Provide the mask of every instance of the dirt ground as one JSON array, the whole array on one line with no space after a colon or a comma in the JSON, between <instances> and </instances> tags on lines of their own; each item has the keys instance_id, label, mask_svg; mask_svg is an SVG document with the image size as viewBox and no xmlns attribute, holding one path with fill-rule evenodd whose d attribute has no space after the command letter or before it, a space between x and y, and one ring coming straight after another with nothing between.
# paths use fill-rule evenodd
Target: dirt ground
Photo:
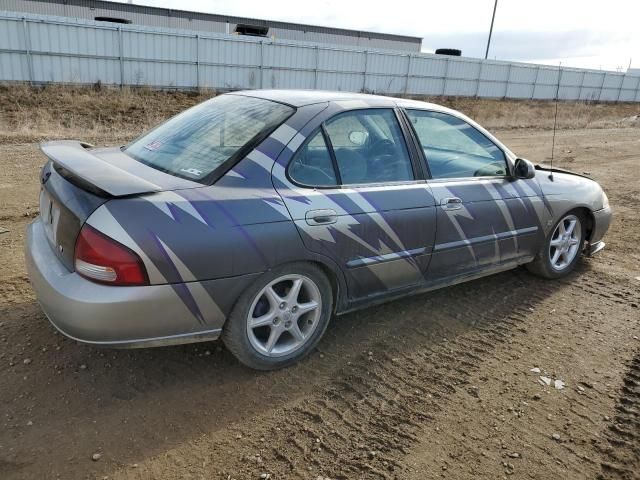
<instances>
[{"instance_id":1,"label":"dirt ground","mask_svg":"<svg viewBox=\"0 0 640 480\"><path fill-rule=\"evenodd\" d=\"M0 235L0 479L88 478L143 479L374 479L581 478L640 479L640 205L640 128L560 130L556 143L559 166L591 174L606 190L616 214L603 253L581 262L576 272L561 281L543 281L519 269L336 318L315 353L298 365L279 372L261 373L242 368L219 342L125 352L78 345L56 333L38 307L23 267L23 232L37 211L38 170L43 162L30 131L0 141L0 226L9 231ZM551 133L547 130L511 129L495 133L517 153L535 161L549 161ZM114 136L97 137L97 143L112 141ZM554 380L564 381L564 389L555 389ZM547 386L540 376L552 379Z\"/></svg>"}]
</instances>

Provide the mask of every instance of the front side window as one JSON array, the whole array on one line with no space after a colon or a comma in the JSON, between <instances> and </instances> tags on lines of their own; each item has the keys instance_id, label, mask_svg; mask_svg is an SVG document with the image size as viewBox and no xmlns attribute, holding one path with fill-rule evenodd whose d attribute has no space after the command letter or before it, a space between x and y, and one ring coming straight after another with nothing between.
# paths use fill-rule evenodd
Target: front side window
<instances>
[{"instance_id":1,"label":"front side window","mask_svg":"<svg viewBox=\"0 0 640 480\"><path fill-rule=\"evenodd\" d=\"M368 109L352 111L340 114L327 122L326 129L335 157L342 184L361 184L409 181L415 179L406 144L396 117L392 109Z\"/></svg>"},{"instance_id":2,"label":"front side window","mask_svg":"<svg viewBox=\"0 0 640 480\"><path fill-rule=\"evenodd\" d=\"M214 170L255 139L265 135L285 121L295 111L291 107L263 99L234 95L222 95L191 108L176 116L135 140L124 149L125 153L139 161L166 173L196 181L203 182Z\"/></svg>"},{"instance_id":3,"label":"front side window","mask_svg":"<svg viewBox=\"0 0 640 480\"><path fill-rule=\"evenodd\" d=\"M495 176L503 176L507 174L507 166L504 152L484 135L468 123L454 116L438 112L415 110L407 110L407 114L411 122L423 149L430 169L432 178L453 178Z\"/></svg>"}]
</instances>

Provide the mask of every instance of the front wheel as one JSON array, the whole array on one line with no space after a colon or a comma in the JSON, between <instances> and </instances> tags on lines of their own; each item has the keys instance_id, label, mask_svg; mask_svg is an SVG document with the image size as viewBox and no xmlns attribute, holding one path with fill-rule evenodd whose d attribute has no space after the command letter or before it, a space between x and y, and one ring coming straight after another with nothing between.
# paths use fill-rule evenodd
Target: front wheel
<instances>
[{"instance_id":1,"label":"front wheel","mask_svg":"<svg viewBox=\"0 0 640 480\"><path fill-rule=\"evenodd\" d=\"M526 266L531 272L546 278L553 279L563 277L572 271L579 259L585 239L585 223L581 215L575 212L570 212L561 218L554 227L534 260Z\"/></svg>"},{"instance_id":2,"label":"front wheel","mask_svg":"<svg viewBox=\"0 0 640 480\"><path fill-rule=\"evenodd\" d=\"M245 365L260 370L272 370L292 364L307 355L320 339L326 329L332 312L333 298L331 286L325 274L316 266L304 263L296 263L267 272L241 295L226 323L222 337L227 348Z\"/></svg>"}]
</instances>

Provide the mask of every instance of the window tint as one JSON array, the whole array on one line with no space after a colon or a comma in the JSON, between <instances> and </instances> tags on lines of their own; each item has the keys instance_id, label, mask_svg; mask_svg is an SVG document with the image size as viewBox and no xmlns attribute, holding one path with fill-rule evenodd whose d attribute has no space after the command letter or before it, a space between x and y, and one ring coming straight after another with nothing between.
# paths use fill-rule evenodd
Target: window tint
<instances>
[{"instance_id":1,"label":"window tint","mask_svg":"<svg viewBox=\"0 0 640 480\"><path fill-rule=\"evenodd\" d=\"M290 107L266 100L235 95L221 95L191 108L167 121L129 144L124 151L136 160L167 173L197 181L205 181L206 177L253 139L281 124L294 110Z\"/></svg>"},{"instance_id":2,"label":"window tint","mask_svg":"<svg viewBox=\"0 0 640 480\"><path fill-rule=\"evenodd\" d=\"M343 184L358 184L405 181L414 179L411 163L402 133L394 112L389 109L370 109L347 112L339 115L331 119L325 126L332 145L340 175Z\"/></svg>"},{"instance_id":3,"label":"window tint","mask_svg":"<svg viewBox=\"0 0 640 480\"><path fill-rule=\"evenodd\" d=\"M332 186L337 185L337 181L330 154L323 136L321 130L317 130L312 136L310 140L296 153L290 164L289 170L289 174L292 179L300 184L312 186Z\"/></svg>"},{"instance_id":4,"label":"window tint","mask_svg":"<svg viewBox=\"0 0 640 480\"><path fill-rule=\"evenodd\" d=\"M483 134L467 123L457 117L443 113L417 110L408 110L407 114L415 130L425 154L433 178L450 178L506 175L506 160L503 152Z\"/></svg>"}]
</instances>

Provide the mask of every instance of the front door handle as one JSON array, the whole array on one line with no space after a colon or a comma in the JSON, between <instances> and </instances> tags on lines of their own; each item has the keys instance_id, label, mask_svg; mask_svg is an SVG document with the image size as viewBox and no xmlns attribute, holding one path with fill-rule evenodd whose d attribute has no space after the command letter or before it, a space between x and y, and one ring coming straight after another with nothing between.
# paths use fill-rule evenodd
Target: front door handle
<instances>
[{"instance_id":1,"label":"front door handle","mask_svg":"<svg viewBox=\"0 0 640 480\"><path fill-rule=\"evenodd\" d=\"M441 207L445 210L457 210L462 208L463 204L461 199L457 197L446 197L448 198L443 198L440 203Z\"/></svg>"},{"instance_id":2,"label":"front door handle","mask_svg":"<svg viewBox=\"0 0 640 480\"><path fill-rule=\"evenodd\" d=\"M305 219L307 224L313 226L324 225L336 223L338 217L336 211L332 209L323 209L319 210L315 210L307 211L305 215Z\"/></svg>"}]
</instances>

